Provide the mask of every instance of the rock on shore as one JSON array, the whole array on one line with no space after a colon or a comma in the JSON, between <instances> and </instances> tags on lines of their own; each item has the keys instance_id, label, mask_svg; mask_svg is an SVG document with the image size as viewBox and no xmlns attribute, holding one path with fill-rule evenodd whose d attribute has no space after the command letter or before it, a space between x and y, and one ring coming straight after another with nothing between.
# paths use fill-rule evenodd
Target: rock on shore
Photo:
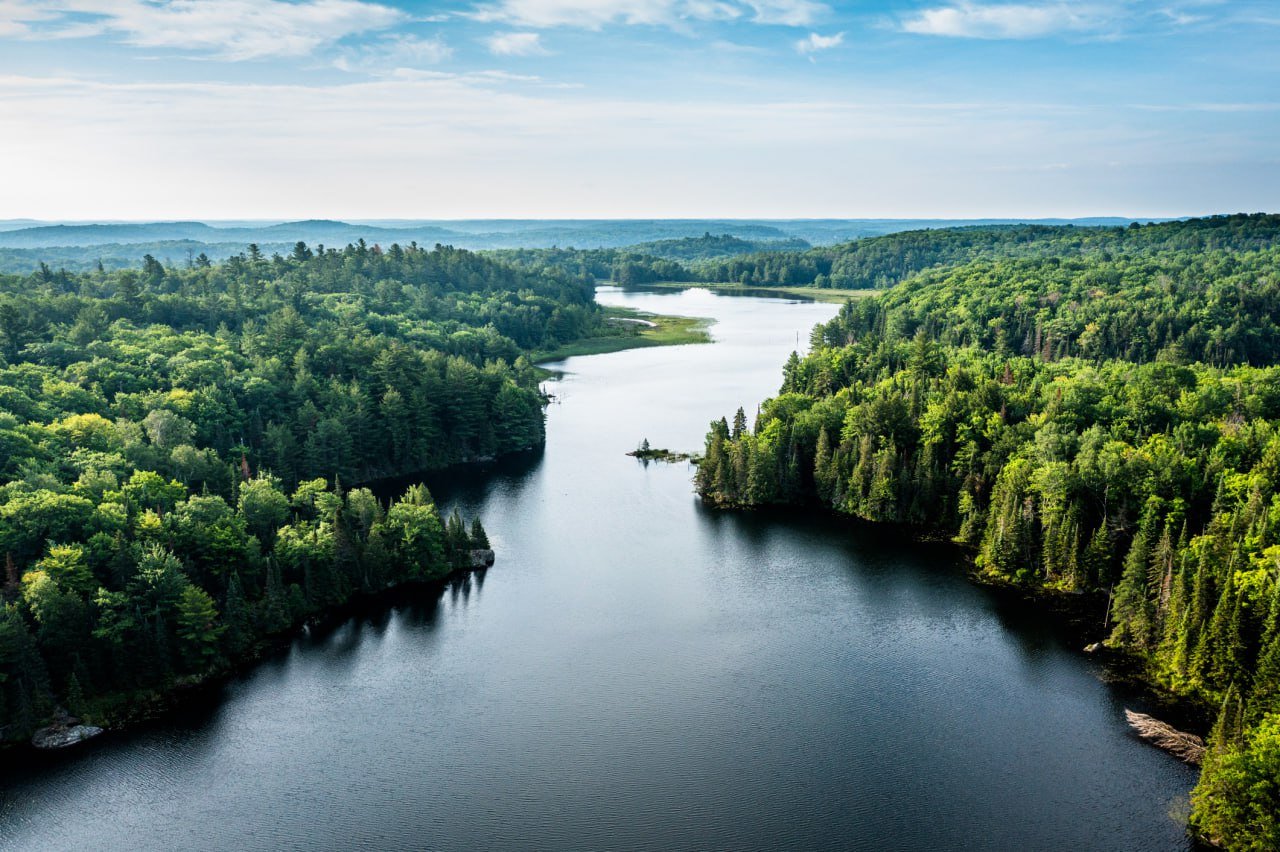
<instances>
[{"instance_id":1,"label":"rock on shore","mask_svg":"<svg viewBox=\"0 0 1280 852\"><path fill-rule=\"evenodd\" d=\"M69 726L53 725L37 730L32 737L31 743L35 748L47 750L65 748L95 737L103 732L102 728L94 726L77 724Z\"/></svg>"}]
</instances>

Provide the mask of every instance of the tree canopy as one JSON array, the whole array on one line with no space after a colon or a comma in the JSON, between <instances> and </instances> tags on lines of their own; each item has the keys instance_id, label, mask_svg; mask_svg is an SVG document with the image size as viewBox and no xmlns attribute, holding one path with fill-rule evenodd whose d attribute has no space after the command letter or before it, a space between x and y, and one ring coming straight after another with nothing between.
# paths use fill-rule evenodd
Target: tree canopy
<instances>
[{"instance_id":1,"label":"tree canopy","mask_svg":"<svg viewBox=\"0 0 1280 852\"><path fill-rule=\"evenodd\" d=\"M1276 820L1274 787L1252 783L1271 766L1280 711L1280 404L1280 248L1266 244L1277 217L1225 217L1125 230L1077 245L1051 241L1026 256L1012 256L1002 240L964 263L917 272L882 295L849 302L836 318L814 330L810 355L789 359L779 395L765 403L751 431L741 417L712 423L696 487L712 503L735 506L802 503L873 521L905 523L944 533L971 550L980 571L1006 581L1061 590L1112 592L1107 641L1144 662L1153 680L1194 702L1221 708L1228 721L1211 740L1212 753L1196 795L1193 820L1206 834L1241 848L1273 848ZM936 233L940 247L969 244L975 234ZM1113 253L1111 243L1137 250Z\"/></svg>"},{"instance_id":2,"label":"tree canopy","mask_svg":"<svg viewBox=\"0 0 1280 852\"><path fill-rule=\"evenodd\" d=\"M180 270L146 257L138 268L70 273L42 265L30 276L0 276L0 669L0 740L24 738L59 704L100 719L135 696L222 670L269 637L361 594L407 580L438 579L460 565L473 540L459 521L450 537L429 492L416 487L388 505L356 484L539 446L544 441L543 402L529 354L596 332L602 325L590 280L554 270L530 270L448 247L372 246L360 242L338 250L298 243L288 256L266 256L255 246L219 265L200 257ZM488 546L481 524L474 524L476 544Z\"/></svg>"}]
</instances>

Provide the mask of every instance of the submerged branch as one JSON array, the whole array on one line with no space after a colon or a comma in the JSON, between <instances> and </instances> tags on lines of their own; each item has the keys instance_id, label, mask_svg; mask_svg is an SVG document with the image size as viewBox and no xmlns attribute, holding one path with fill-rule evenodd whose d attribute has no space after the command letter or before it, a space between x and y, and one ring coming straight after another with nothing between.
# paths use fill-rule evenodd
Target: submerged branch
<instances>
[{"instance_id":1,"label":"submerged branch","mask_svg":"<svg viewBox=\"0 0 1280 852\"><path fill-rule=\"evenodd\" d=\"M1204 742L1200 737L1181 731L1148 715L1126 709L1125 714L1130 726L1144 740L1172 754L1187 763L1197 765L1201 763L1206 750Z\"/></svg>"}]
</instances>

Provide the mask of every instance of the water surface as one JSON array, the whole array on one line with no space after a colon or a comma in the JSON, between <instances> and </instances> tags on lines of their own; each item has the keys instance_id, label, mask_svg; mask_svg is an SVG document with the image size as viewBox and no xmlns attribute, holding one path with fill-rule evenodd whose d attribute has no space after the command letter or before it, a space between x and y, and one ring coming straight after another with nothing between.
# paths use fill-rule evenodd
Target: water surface
<instances>
[{"instance_id":1,"label":"water surface","mask_svg":"<svg viewBox=\"0 0 1280 852\"><path fill-rule=\"evenodd\" d=\"M563 361L543 454L431 481L438 498L482 517L500 557L488 573L309 638L227 687L209 709L104 741L40 769L11 768L0 774L0 847L17 849L556 849L1185 850L1180 821L1194 772L1128 734L1121 696L1039 615L967 583L951 548L910 544L888 528L849 527L829 519L715 513L699 507L687 465L641 464L624 454L646 437L654 447L697 451L710 419L775 393L785 357L837 306L708 293L628 292L602 288L601 301L658 312L715 317L715 345L643 349Z\"/></svg>"}]
</instances>

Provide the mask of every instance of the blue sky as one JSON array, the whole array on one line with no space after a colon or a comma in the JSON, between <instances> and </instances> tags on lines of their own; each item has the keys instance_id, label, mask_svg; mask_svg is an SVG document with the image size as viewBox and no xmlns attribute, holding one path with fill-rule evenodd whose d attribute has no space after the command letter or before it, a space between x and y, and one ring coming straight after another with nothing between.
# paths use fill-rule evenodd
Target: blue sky
<instances>
[{"instance_id":1,"label":"blue sky","mask_svg":"<svg viewBox=\"0 0 1280 852\"><path fill-rule=\"evenodd\" d=\"M454 3L347 0L0 0L0 217L74 218L401 217L939 217L1120 215L1152 216L1280 209L1280 0L1122 0L1070 2L725 0L460 0Z\"/></svg>"}]
</instances>

